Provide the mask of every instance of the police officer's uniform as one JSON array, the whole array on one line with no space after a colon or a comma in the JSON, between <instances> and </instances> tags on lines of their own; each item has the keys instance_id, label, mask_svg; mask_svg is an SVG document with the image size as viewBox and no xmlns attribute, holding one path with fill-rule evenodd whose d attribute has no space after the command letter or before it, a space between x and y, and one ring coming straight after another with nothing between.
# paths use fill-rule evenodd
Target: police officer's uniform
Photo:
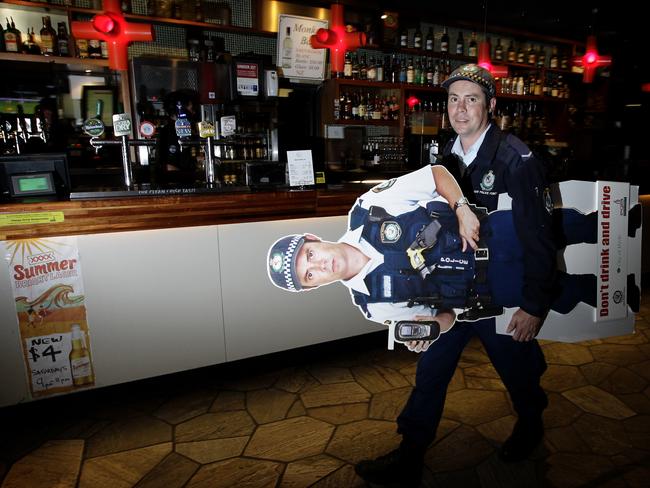
<instances>
[{"instance_id":1,"label":"police officer's uniform","mask_svg":"<svg viewBox=\"0 0 650 488\"><path fill-rule=\"evenodd\" d=\"M512 214L515 228L523 249L523 283L521 308L532 315L544 318L550 307L555 263L555 247L553 243L551 219L546 202L546 184L542 165L518 138L502 133L493 123L487 132L475 159L464 173L464 194L473 202L492 211L497 208L499 194L506 193L512 197ZM415 387L404 409L398 418L398 430L405 438L418 445L425 446L433 441L443 410L447 387L452 377L463 349L473 335L477 335L510 394L515 409L521 420L539 421L548 400L540 385L540 378L546 368L545 359L537 341L519 342L508 336L496 334L494 318L467 325L457 326L441 336L422 356L418 364ZM449 164L452 144L449 143L442 153ZM460 171L453 164L447 167L456 175Z\"/></svg>"}]
</instances>

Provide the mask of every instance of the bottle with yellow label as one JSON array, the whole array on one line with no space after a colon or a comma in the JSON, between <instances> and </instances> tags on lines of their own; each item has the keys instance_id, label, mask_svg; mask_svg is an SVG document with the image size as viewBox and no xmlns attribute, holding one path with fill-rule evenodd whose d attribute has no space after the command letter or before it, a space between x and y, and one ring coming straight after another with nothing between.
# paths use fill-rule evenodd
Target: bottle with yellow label
<instances>
[{"instance_id":1,"label":"bottle with yellow label","mask_svg":"<svg viewBox=\"0 0 650 488\"><path fill-rule=\"evenodd\" d=\"M75 386L79 386L94 383L94 377L90 355L85 345L84 335L78 324L71 325L71 337L72 349L69 356L73 381Z\"/></svg>"}]
</instances>

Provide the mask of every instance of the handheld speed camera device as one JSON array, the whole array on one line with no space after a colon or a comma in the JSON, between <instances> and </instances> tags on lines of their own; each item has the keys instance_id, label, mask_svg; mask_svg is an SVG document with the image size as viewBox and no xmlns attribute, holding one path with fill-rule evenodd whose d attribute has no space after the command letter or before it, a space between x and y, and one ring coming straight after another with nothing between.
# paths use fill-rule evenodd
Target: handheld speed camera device
<instances>
[{"instance_id":1,"label":"handheld speed camera device","mask_svg":"<svg viewBox=\"0 0 650 488\"><path fill-rule=\"evenodd\" d=\"M405 343L411 341L435 341L440 335L440 327L438 321L419 321L405 320L389 325L388 349L393 351L395 342Z\"/></svg>"}]
</instances>

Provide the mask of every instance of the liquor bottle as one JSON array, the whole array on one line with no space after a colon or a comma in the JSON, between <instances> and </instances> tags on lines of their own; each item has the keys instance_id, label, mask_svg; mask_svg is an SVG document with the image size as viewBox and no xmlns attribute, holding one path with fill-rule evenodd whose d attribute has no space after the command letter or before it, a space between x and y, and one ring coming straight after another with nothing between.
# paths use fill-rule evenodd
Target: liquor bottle
<instances>
[{"instance_id":1,"label":"liquor bottle","mask_svg":"<svg viewBox=\"0 0 650 488\"><path fill-rule=\"evenodd\" d=\"M202 2L201 0L195 0L194 5L194 20L198 22L204 22L204 16Z\"/></svg>"},{"instance_id":2,"label":"liquor bottle","mask_svg":"<svg viewBox=\"0 0 650 488\"><path fill-rule=\"evenodd\" d=\"M464 41L463 32L459 31L456 44L456 49L455 53L461 55L465 54L464 53Z\"/></svg>"},{"instance_id":3,"label":"liquor bottle","mask_svg":"<svg viewBox=\"0 0 650 488\"><path fill-rule=\"evenodd\" d=\"M428 58L426 72L425 81L426 79L426 85L430 86L434 86L434 74L435 70L433 60L432 58Z\"/></svg>"},{"instance_id":4,"label":"liquor bottle","mask_svg":"<svg viewBox=\"0 0 650 488\"><path fill-rule=\"evenodd\" d=\"M416 28L414 36L413 47L416 49L422 49L422 33L420 29L420 28L419 24Z\"/></svg>"},{"instance_id":5,"label":"liquor bottle","mask_svg":"<svg viewBox=\"0 0 650 488\"><path fill-rule=\"evenodd\" d=\"M406 29L402 29L400 33L400 47L404 48L408 47L408 32Z\"/></svg>"},{"instance_id":6,"label":"liquor bottle","mask_svg":"<svg viewBox=\"0 0 650 488\"><path fill-rule=\"evenodd\" d=\"M406 83L407 81L407 66L406 62L401 62L400 64L399 79L399 83Z\"/></svg>"},{"instance_id":7,"label":"liquor bottle","mask_svg":"<svg viewBox=\"0 0 650 488\"><path fill-rule=\"evenodd\" d=\"M334 118L337 119L346 119L345 114L346 106L345 108L346 100L345 92L341 92L339 96L336 100Z\"/></svg>"},{"instance_id":8,"label":"liquor bottle","mask_svg":"<svg viewBox=\"0 0 650 488\"><path fill-rule=\"evenodd\" d=\"M293 42L291 36L291 27L286 27L286 34L283 40L282 49L282 68L291 68L292 66L293 46Z\"/></svg>"},{"instance_id":9,"label":"liquor bottle","mask_svg":"<svg viewBox=\"0 0 650 488\"><path fill-rule=\"evenodd\" d=\"M448 52L449 50L449 38L448 31L447 27L444 27L443 34L441 38L441 42L440 51L444 53Z\"/></svg>"},{"instance_id":10,"label":"liquor bottle","mask_svg":"<svg viewBox=\"0 0 650 488\"><path fill-rule=\"evenodd\" d=\"M6 51L4 37L4 30L2 25L0 21L0 52L4 52Z\"/></svg>"},{"instance_id":11,"label":"liquor bottle","mask_svg":"<svg viewBox=\"0 0 650 488\"><path fill-rule=\"evenodd\" d=\"M510 62L516 62L516 52L514 46L514 41L510 40L509 46L507 52L507 61Z\"/></svg>"},{"instance_id":12,"label":"liquor bottle","mask_svg":"<svg viewBox=\"0 0 650 488\"><path fill-rule=\"evenodd\" d=\"M360 67L358 61L357 55L353 55L352 58L352 79L359 79L360 77Z\"/></svg>"},{"instance_id":13,"label":"liquor bottle","mask_svg":"<svg viewBox=\"0 0 650 488\"><path fill-rule=\"evenodd\" d=\"M121 0L121 11L124 13L131 13L132 11L132 9L131 0Z\"/></svg>"},{"instance_id":14,"label":"liquor bottle","mask_svg":"<svg viewBox=\"0 0 650 488\"><path fill-rule=\"evenodd\" d=\"M476 32L472 32L471 38L468 49L468 55L471 57L477 57L478 55L478 47L477 43Z\"/></svg>"},{"instance_id":15,"label":"liquor bottle","mask_svg":"<svg viewBox=\"0 0 650 488\"><path fill-rule=\"evenodd\" d=\"M379 82L383 82L384 80L384 66L382 62L381 63L381 58L377 59L376 67L376 71L375 80Z\"/></svg>"},{"instance_id":16,"label":"liquor bottle","mask_svg":"<svg viewBox=\"0 0 650 488\"><path fill-rule=\"evenodd\" d=\"M429 27L429 29L426 36L425 43L425 50L429 51L433 51L434 43L433 27Z\"/></svg>"},{"instance_id":17,"label":"liquor bottle","mask_svg":"<svg viewBox=\"0 0 650 488\"><path fill-rule=\"evenodd\" d=\"M40 31L41 42L41 46L43 54L47 56L54 55L58 55L58 42L57 35L51 25L51 20L49 16L42 17L43 25Z\"/></svg>"},{"instance_id":18,"label":"liquor bottle","mask_svg":"<svg viewBox=\"0 0 650 488\"><path fill-rule=\"evenodd\" d=\"M78 57L83 59L89 57L89 44L87 39L81 39L77 38L75 42L76 42L76 46Z\"/></svg>"},{"instance_id":19,"label":"liquor bottle","mask_svg":"<svg viewBox=\"0 0 650 488\"><path fill-rule=\"evenodd\" d=\"M501 38L497 38L497 43L495 47L494 56L495 61L503 61L503 47L501 43Z\"/></svg>"},{"instance_id":20,"label":"liquor bottle","mask_svg":"<svg viewBox=\"0 0 650 488\"><path fill-rule=\"evenodd\" d=\"M173 0L172 6L172 10L173 18L178 19L182 19L182 9L183 7L182 0Z\"/></svg>"},{"instance_id":21,"label":"liquor bottle","mask_svg":"<svg viewBox=\"0 0 650 488\"><path fill-rule=\"evenodd\" d=\"M420 59L419 59L415 62L414 69L414 83L420 85L424 84L423 79L423 72L422 65Z\"/></svg>"},{"instance_id":22,"label":"liquor bottle","mask_svg":"<svg viewBox=\"0 0 650 488\"><path fill-rule=\"evenodd\" d=\"M66 22L58 22L58 50L60 56L70 56L69 41L69 37L67 31Z\"/></svg>"},{"instance_id":23,"label":"liquor bottle","mask_svg":"<svg viewBox=\"0 0 650 488\"><path fill-rule=\"evenodd\" d=\"M367 80L368 76L368 72L367 67L366 58L364 54L361 54L359 58L359 79L363 80Z\"/></svg>"},{"instance_id":24,"label":"liquor bottle","mask_svg":"<svg viewBox=\"0 0 650 488\"><path fill-rule=\"evenodd\" d=\"M366 76L367 80L372 81L377 81L377 68L374 57L372 55L369 59L367 66L366 72Z\"/></svg>"},{"instance_id":25,"label":"liquor bottle","mask_svg":"<svg viewBox=\"0 0 650 488\"><path fill-rule=\"evenodd\" d=\"M20 50L22 42L21 37L21 33L16 29L12 17L11 19L11 24L8 17L6 20L7 22L6 28L4 32L4 36L5 48L7 52L13 52L18 53Z\"/></svg>"},{"instance_id":26,"label":"liquor bottle","mask_svg":"<svg viewBox=\"0 0 650 488\"><path fill-rule=\"evenodd\" d=\"M436 61L433 73L432 85L435 86L439 86L440 82L440 66L438 61Z\"/></svg>"},{"instance_id":27,"label":"liquor bottle","mask_svg":"<svg viewBox=\"0 0 650 488\"><path fill-rule=\"evenodd\" d=\"M27 30L28 38L26 42L22 45L21 51L26 54L30 54L39 55L41 54L41 50L35 39L35 34L33 26L30 33L29 27Z\"/></svg>"},{"instance_id":28,"label":"liquor bottle","mask_svg":"<svg viewBox=\"0 0 650 488\"><path fill-rule=\"evenodd\" d=\"M546 54L544 48L540 44L537 54L537 68L541 68L545 67L546 61Z\"/></svg>"},{"instance_id":29,"label":"liquor bottle","mask_svg":"<svg viewBox=\"0 0 650 488\"><path fill-rule=\"evenodd\" d=\"M532 44L532 43L528 45L527 58L527 64L532 65L536 65L537 58L537 54Z\"/></svg>"},{"instance_id":30,"label":"liquor bottle","mask_svg":"<svg viewBox=\"0 0 650 488\"><path fill-rule=\"evenodd\" d=\"M569 67L569 63L567 53L566 55L566 52L562 54L560 61L560 68L563 69L568 69Z\"/></svg>"},{"instance_id":31,"label":"liquor bottle","mask_svg":"<svg viewBox=\"0 0 650 488\"><path fill-rule=\"evenodd\" d=\"M406 82L410 84L414 83L415 77L415 69L413 63L412 58L409 58L408 63L408 65L406 71Z\"/></svg>"},{"instance_id":32,"label":"liquor bottle","mask_svg":"<svg viewBox=\"0 0 650 488\"><path fill-rule=\"evenodd\" d=\"M349 79L353 78L352 77L352 66L351 55L349 51L348 50L345 54L344 67L344 78Z\"/></svg>"},{"instance_id":33,"label":"liquor bottle","mask_svg":"<svg viewBox=\"0 0 650 488\"><path fill-rule=\"evenodd\" d=\"M558 67L558 51L556 46L553 46L551 56L549 62L549 67L553 69L557 69Z\"/></svg>"},{"instance_id":34,"label":"liquor bottle","mask_svg":"<svg viewBox=\"0 0 650 488\"><path fill-rule=\"evenodd\" d=\"M367 115L367 101L363 93L359 95L358 110L358 119L361 120L365 120Z\"/></svg>"},{"instance_id":35,"label":"liquor bottle","mask_svg":"<svg viewBox=\"0 0 650 488\"><path fill-rule=\"evenodd\" d=\"M517 57L516 62L519 63L525 63L525 54L522 45L519 45L519 47L517 53Z\"/></svg>"},{"instance_id":36,"label":"liquor bottle","mask_svg":"<svg viewBox=\"0 0 650 488\"><path fill-rule=\"evenodd\" d=\"M71 326L71 342L72 348L69 357L73 382L74 386L79 386L87 384L92 384L94 381L94 377L90 355L85 345L84 334L77 323Z\"/></svg>"},{"instance_id":37,"label":"liquor bottle","mask_svg":"<svg viewBox=\"0 0 650 488\"><path fill-rule=\"evenodd\" d=\"M89 39L88 42L88 57L95 59L101 59L102 57L101 44L99 39Z\"/></svg>"}]
</instances>

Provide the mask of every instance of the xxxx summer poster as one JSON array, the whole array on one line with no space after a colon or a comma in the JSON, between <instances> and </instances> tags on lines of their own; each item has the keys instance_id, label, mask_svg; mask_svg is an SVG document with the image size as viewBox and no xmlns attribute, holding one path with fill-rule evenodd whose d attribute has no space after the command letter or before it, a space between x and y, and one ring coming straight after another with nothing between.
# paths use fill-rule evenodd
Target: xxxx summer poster
<instances>
[{"instance_id":1,"label":"xxxx summer poster","mask_svg":"<svg viewBox=\"0 0 650 488\"><path fill-rule=\"evenodd\" d=\"M76 237L53 237L45 238L4 241L6 259L15 302L16 313L30 390L32 397L41 397L93 386L95 382L91 353L89 331L86 313L82 272Z\"/></svg>"}]
</instances>

